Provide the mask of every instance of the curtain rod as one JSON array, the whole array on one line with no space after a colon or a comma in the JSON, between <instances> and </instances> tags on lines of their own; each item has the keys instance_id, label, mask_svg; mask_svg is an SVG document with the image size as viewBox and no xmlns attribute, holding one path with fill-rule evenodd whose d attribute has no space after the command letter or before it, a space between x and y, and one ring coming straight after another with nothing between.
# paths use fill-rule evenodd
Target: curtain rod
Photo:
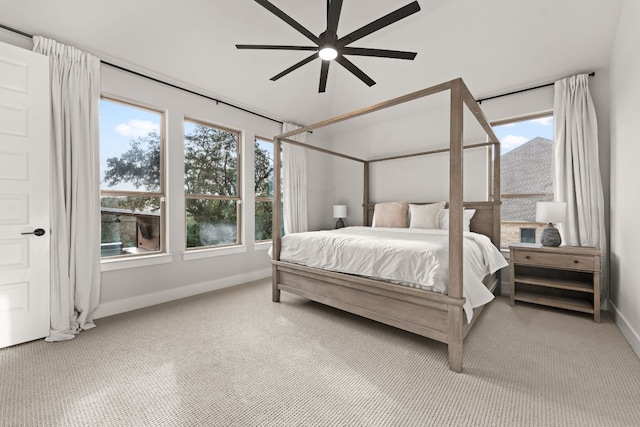
<instances>
[{"instance_id":1,"label":"curtain rod","mask_svg":"<svg viewBox=\"0 0 640 427\"><path fill-rule=\"evenodd\" d=\"M179 90L205 98L216 102L216 104L222 104L254 115L277 123L283 124L282 121L264 115L227 102L177 85L152 77L130 69L109 62L101 59L100 62L103 64L134 75L159 83ZM33 39L34 35L13 28L0 23L0 28L7 30L25 37Z\"/></svg>"},{"instance_id":2,"label":"curtain rod","mask_svg":"<svg viewBox=\"0 0 640 427\"><path fill-rule=\"evenodd\" d=\"M538 89L546 87L553 86L555 82L545 84L536 86L506 93L479 99L477 101L480 105L484 101L490 100L498 98L512 95L521 93ZM587 75L591 77L595 76L595 72L592 72Z\"/></svg>"}]
</instances>

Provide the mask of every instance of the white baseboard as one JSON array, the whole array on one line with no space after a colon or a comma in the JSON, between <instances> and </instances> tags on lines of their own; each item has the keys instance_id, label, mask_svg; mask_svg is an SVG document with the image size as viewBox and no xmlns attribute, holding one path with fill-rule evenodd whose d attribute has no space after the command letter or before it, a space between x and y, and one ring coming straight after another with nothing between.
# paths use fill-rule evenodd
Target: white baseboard
<instances>
[{"instance_id":1,"label":"white baseboard","mask_svg":"<svg viewBox=\"0 0 640 427\"><path fill-rule=\"evenodd\" d=\"M271 268L234 276L226 277L219 279L175 288L157 292L105 303L100 305L94 314L93 318L96 319L126 312L159 304L233 286L269 277L271 276L272 272Z\"/></svg>"},{"instance_id":2,"label":"white baseboard","mask_svg":"<svg viewBox=\"0 0 640 427\"><path fill-rule=\"evenodd\" d=\"M609 303L610 308L609 312L623 335L629 343L639 359L640 357L640 334L636 331L634 329L620 312L616 306L610 300Z\"/></svg>"}]
</instances>

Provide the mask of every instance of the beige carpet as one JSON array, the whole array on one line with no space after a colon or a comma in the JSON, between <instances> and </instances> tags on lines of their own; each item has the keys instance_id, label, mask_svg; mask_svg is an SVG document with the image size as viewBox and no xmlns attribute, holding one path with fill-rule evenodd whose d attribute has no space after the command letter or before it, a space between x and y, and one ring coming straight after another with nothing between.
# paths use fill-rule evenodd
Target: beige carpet
<instances>
[{"instance_id":1,"label":"beige carpet","mask_svg":"<svg viewBox=\"0 0 640 427\"><path fill-rule=\"evenodd\" d=\"M588 316L522 304L512 307L501 297L489 305L465 341L464 373L458 375L448 370L445 345L283 293L281 303L271 303L270 283L261 281L96 321L98 326L65 343L32 342L0 351L0 425L7 426L635 426L640 425L640 362L606 313L602 324L594 324Z\"/></svg>"}]
</instances>

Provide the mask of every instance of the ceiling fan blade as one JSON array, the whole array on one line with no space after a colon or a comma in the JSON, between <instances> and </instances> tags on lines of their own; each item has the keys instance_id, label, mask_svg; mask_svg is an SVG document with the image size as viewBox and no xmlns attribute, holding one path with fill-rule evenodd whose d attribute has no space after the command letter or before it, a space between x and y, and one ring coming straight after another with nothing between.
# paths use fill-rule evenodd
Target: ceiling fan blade
<instances>
[{"instance_id":1,"label":"ceiling fan blade","mask_svg":"<svg viewBox=\"0 0 640 427\"><path fill-rule=\"evenodd\" d=\"M261 5L287 23L310 40L319 45L320 43L319 38L304 27L288 15L267 0L254 0Z\"/></svg>"},{"instance_id":2,"label":"ceiling fan blade","mask_svg":"<svg viewBox=\"0 0 640 427\"><path fill-rule=\"evenodd\" d=\"M319 87L319 93L324 93L326 89L328 74L329 66L331 62L332 61L322 61L322 62Z\"/></svg>"},{"instance_id":3,"label":"ceiling fan blade","mask_svg":"<svg viewBox=\"0 0 640 427\"><path fill-rule=\"evenodd\" d=\"M368 76L361 70L351 62L347 59L341 55L337 55L339 56L334 60L337 62L361 80L370 87L377 83Z\"/></svg>"},{"instance_id":4,"label":"ceiling fan blade","mask_svg":"<svg viewBox=\"0 0 640 427\"><path fill-rule=\"evenodd\" d=\"M342 0L331 0L328 7L327 26L326 33L335 35L337 31L341 10L343 2Z\"/></svg>"},{"instance_id":5,"label":"ceiling fan blade","mask_svg":"<svg viewBox=\"0 0 640 427\"><path fill-rule=\"evenodd\" d=\"M354 55L363 56L378 57L400 59L413 60L417 54L416 52L398 51L394 50L374 49L364 48L348 47L340 48L340 53L346 55Z\"/></svg>"},{"instance_id":6,"label":"ceiling fan blade","mask_svg":"<svg viewBox=\"0 0 640 427\"><path fill-rule=\"evenodd\" d=\"M270 80L275 81L306 64L319 57L317 52L312 55L295 64L287 69L271 78Z\"/></svg>"},{"instance_id":7,"label":"ceiling fan blade","mask_svg":"<svg viewBox=\"0 0 640 427\"><path fill-rule=\"evenodd\" d=\"M269 50L281 50L304 51L317 51L319 47L315 46L314 47L306 46L301 46L279 45L245 45L237 44L236 47L238 49L246 49Z\"/></svg>"},{"instance_id":8,"label":"ceiling fan blade","mask_svg":"<svg viewBox=\"0 0 640 427\"><path fill-rule=\"evenodd\" d=\"M390 13L382 17L339 39L337 43L337 47L343 47L372 33L394 23L415 13L421 10L417 1L415 1Z\"/></svg>"}]
</instances>

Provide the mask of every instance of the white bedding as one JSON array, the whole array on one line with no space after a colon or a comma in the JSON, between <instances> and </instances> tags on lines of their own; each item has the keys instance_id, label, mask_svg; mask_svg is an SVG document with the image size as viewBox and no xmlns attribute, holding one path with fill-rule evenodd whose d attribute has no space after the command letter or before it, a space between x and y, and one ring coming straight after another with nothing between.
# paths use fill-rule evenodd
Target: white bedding
<instances>
[{"instance_id":1,"label":"white bedding","mask_svg":"<svg viewBox=\"0 0 640 427\"><path fill-rule=\"evenodd\" d=\"M280 260L328 270L364 276L446 294L448 290L448 230L395 228L347 227L343 229L287 234L282 239ZM504 258L487 236L471 232L464 232L463 259L463 294L466 299L464 309L468 322L472 320L473 308L486 304L493 299L493 295L481 281L484 277L508 265Z\"/></svg>"}]
</instances>

